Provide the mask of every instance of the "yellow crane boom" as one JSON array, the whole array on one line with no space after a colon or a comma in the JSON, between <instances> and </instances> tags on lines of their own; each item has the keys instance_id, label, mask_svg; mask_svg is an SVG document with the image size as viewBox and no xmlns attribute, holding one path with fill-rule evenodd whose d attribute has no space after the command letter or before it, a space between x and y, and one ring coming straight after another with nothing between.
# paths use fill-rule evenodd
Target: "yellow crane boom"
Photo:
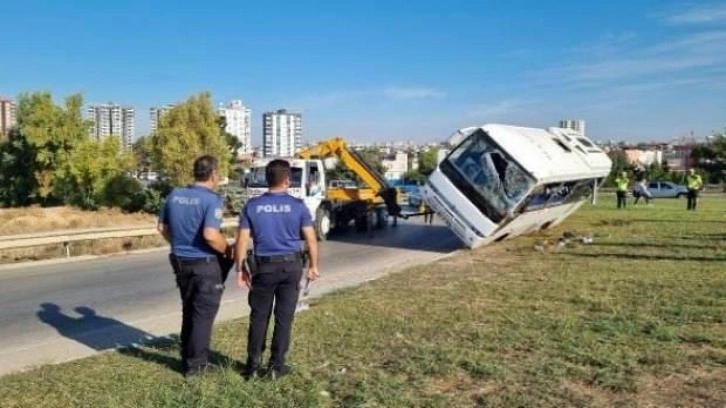
<instances>
[{"instance_id":1,"label":"yellow crane boom","mask_svg":"<svg viewBox=\"0 0 726 408\"><path fill-rule=\"evenodd\" d=\"M358 177L383 200L386 205L389 214L395 216L401 216L401 208L398 204L398 190L391 187L383 176L373 168L356 152L350 149L344 139L340 138L332 138L302 150L296 155L301 158L308 160L314 158L336 157L343 165L354 173Z\"/></svg>"}]
</instances>

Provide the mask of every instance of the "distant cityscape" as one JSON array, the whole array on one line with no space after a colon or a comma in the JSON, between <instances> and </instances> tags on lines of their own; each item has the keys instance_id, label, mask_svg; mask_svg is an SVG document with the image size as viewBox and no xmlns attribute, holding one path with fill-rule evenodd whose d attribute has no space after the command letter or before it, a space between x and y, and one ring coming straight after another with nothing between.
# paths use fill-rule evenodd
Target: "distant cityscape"
<instances>
[{"instance_id":1,"label":"distant cityscape","mask_svg":"<svg viewBox=\"0 0 726 408\"><path fill-rule=\"evenodd\" d=\"M232 100L226 103L219 103L217 113L225 119L227 132L237 138L241 144L238 160L243 163L248 163L260 157L291 157L303 147L303 119L301 113L283 109L264 112L262 116L262 145L253 147L251 130L252 126L252 111L240 100ZM630 164L635 166L666 165L671 171L684 171L692 165L691 153L694 146L708 142L714 135L698 138L692 135L664 141L646 142L607 141L593 140L608 153L622 151ZM392 142L350 143L354 150L375 150L383 155L383 165L386 170L385 177L391 180L400 180L408 171L417 170L419 154L437 148L438 161L442 160L451 147L445 143L422 143L411 141L390 141ZM136 110L130 106L109 102L104 104L91 104L86 111L88 120L92 122L90 136L100 141L110 135L118 135L126 149L130 149L136 139ZM7 139L10 129L17 124L16 104L12 99L0 97L0 141ZM170 103L165 105L156 106L149 108L150 134L156 133L163 118L176 104ZM586 121L581 119L563 119L558 122L558 127L571 129L586 137Z\"/></svg>"}]
</instances>

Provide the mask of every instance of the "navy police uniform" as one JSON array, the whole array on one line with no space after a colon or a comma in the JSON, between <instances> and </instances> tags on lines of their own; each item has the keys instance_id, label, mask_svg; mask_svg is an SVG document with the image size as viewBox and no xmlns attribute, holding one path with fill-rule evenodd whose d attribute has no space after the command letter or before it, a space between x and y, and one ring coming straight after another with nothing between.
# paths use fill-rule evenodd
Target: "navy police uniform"
<instances>
[{"instance_id":1,"label":"navy police uniform","mask_svg":"<svg viewBox=\"0 0 726 408\"><path fill-rule=\"evenodd\" d=\"M203 235L204 228L221 229L223 214L221 196L204 186L194 185L186 187L174 189L167 198L159 220L168 228L171 239L171 253L169 257L180 293L183 306L182 313L181 343L183 368L185 372L207 365L213 323L219 308L225 280L231 266L231 261L225 261L222 256L208 245Z\"/></svg>"},{"instance_id":2,"label":"navy police uniform","mask_svg":"<svg viewBox=\"0 0 726 408\"><path fill-rule=\"evenodd\" d=\"M251 288L248 299L251 310L248 338L248 356L247 367L259 367L265 347L267 330L274 303L274 329L271 347L270 366L273 369L284 366L286 355L289 348L292 325L298 300L303 269L301 232L303 228L312 226L311 214L303 201L284 193L269 193L250 199L240 216L239 229L249 229L254 247Z\"/></svg>"}]
</instances>

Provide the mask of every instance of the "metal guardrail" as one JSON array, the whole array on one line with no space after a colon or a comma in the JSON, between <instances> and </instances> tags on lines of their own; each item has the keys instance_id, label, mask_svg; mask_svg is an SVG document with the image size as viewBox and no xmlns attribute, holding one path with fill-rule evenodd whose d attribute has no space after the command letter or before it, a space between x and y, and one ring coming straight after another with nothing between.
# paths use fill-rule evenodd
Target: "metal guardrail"
<instances>
[{"instance_id":1,"label":"metal guardrail","mask_svg":"<svg viewBox=\"0 0 726 408\"><path fill-rule=\"evenodd\" d=\"M61 244L67 247L72 242L107 239L150 236L159 234L156 227L143 227L135 226L122 228L68 231L10 236L0 237L0 250L25 248ZM226 219L221 226L225 228L233 227L237 226L237 219Z\"/></svg>"}]
</instances>

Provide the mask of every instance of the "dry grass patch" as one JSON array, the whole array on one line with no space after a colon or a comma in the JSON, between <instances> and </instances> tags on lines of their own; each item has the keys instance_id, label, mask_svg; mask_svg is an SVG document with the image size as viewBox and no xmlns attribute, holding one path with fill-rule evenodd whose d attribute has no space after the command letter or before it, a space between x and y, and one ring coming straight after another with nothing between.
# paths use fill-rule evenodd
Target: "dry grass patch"
<instances>
[{"instance_id":1,"label":"dry grass patch","mask_svg":"<svg viewBox=\"0 0 726 408\"><path fill-rule=\"evenodd\" d=\"M85 229L108 227L118 227L140 225L153 225L155 217L151 215L141 213L127 214L118 209L105 209L97 211L83 211L69 207L55 207L49 208L33 207L14 209L0 209L0 235L13 235L62 230Z\"/></svg>"}]
</instances>

